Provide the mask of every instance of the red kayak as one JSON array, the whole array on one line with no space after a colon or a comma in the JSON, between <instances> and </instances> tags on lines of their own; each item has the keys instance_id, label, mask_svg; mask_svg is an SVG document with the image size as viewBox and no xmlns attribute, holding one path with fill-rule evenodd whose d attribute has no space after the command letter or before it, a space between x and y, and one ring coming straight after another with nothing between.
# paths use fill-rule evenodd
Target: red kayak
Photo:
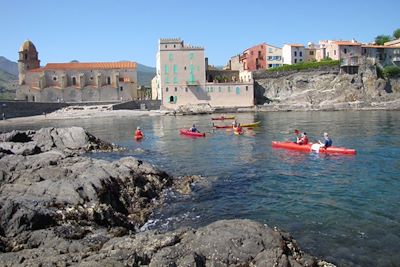
<instances>
[{"instance_id":1,"label":"red kayak","mask_svg":"<svg viewBox=\"0 0 400 267\"><path fill-rule=\"evenodd\" d=\"M193 132L186 129L180 129L180 134L186 135L188 136L201 137L205 137L205 133L203 133Z\"/></svg>"},{"instance_id":2,"label":"red kayak","mask_svg":"<svg viewBox=\"0 0 400 267\"><path fill-rule=\"evenodd\" d=\"M233 116L226 116L228 117L220 116L222 117L210 118L213 120L232 120L236 118Z\"/></svg>"},{"instance_id":3,"label":"red kayak","mask_svg":"<svg viewBox=\"0 0 400 267\"><path fill-rule=\"evenodd\" d=\"M356 150L342 147L336 147L332 146L327 148L319 148L319 144L314 144L310 143L305 145L301 145L291 142L284 142L272 141L272 147L279 148L308 152L315 151L315 152L333 154L345 154L354 155L356 154Z\"/></svg>"},{"instance_id":4,"label":"red kayak","mask_svg":"<svg viewBox=\"0 0 400 267\"><path fill-rule=\"evenodd\" d=\"M136 135L134 136L135 140L141 140L143 137L143 135Z\"/></svg>"}]
</instances>

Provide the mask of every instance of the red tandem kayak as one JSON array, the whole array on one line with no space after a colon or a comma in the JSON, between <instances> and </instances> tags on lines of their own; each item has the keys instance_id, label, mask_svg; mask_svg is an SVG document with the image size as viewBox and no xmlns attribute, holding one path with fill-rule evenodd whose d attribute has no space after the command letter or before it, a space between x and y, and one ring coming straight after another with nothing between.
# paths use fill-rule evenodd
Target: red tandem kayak
<instances>
[{"instance_id":1,"label":"red tandem kayak","mask_svg":"<svg viewBox=\"0 0 400 267\"><path fill-rule=\"evenodd\" d=\"M284 142L272 141L272 147L288 149L292 150L303 151L307 152L314 151L321 153L336 154L347 154L354 155L356 154L356 150L342 147L338 147L332 146L325 149L326 148L319 148L319 145L310 143L306 145L299 145L295 143L291 142Z\"/></svg>"},{"instance_id":2,"label":"red tandem kayak","mask_svg":"<svg viewBox=\"0 0 400 267\"><path fill-rule=\"evenodd\" d=\"M205 137L205 133L203 133L193 132L186 129L180 129L180 134L186 135L188 136L201 137Z\"/></svg>"}]
</instances>

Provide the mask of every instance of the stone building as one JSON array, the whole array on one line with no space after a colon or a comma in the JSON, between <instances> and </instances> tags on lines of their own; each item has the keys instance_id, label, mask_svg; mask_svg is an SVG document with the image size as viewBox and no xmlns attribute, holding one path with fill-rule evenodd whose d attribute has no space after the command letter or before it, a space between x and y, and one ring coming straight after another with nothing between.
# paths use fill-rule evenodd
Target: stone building
<instances>
[{"instance_id":1,"label":"stone building","mask_svg":"<svg viewBox=\"0 0 400 267\"><path fill-rule=\"evenodd\" d=\"M237 71L226 81L215 82L210 71L210 78L213 82L207 82L206 71L206 62L204 54L204 48L187 45L180 39L160 39L156 59L157 77L152 82L153 87L152 91L157 94L157 99L162 100L162 106L169 108L175 108L181 105L194 104L209 104L215 107L244 107L253 106L254 102L254 93L253 82L238 82ZM233 82L232 77L236 77Z\"/></svg>"},{"instance_id":2,"label":"stone building","mask_svg":"<svg viewBox=\"0 0 400 267\"><path fill-rule=\"evenodd\" d=\"M137 74L135 62L105 62L83 63L76 62L66 63L50 63L43 67L40 67L40 62L36 48L32 42L28 40L23 43L19 50L19 58L18 62L19 74L19 86L16 96L18 100L23 100L35 102L80 102L103 101L114 101L129 100L137 98Z\"/></svg>"}]
</instances>

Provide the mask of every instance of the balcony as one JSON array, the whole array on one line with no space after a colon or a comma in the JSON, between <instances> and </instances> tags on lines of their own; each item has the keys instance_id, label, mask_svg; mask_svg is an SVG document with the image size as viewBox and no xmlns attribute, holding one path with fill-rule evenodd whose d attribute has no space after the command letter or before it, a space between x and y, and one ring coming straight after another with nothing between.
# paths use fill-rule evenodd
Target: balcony
<instances>
[{"instance_id":1,"label":"balcony","mask_svg":"<svg viewBox=\"0 0 400 267\"><path fill-rule=\"evenodd\" d=\"M359 58L357 57L350 57L346 58L343 58L340 63L341 67L346 66L359 66L360 62L359 64Z\"/></svg>"}]
</instances>

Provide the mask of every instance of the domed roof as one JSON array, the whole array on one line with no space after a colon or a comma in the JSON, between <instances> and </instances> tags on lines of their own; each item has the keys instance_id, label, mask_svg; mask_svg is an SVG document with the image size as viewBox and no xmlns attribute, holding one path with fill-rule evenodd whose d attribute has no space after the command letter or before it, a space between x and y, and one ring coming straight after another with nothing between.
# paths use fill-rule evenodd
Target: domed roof
<instances>
[{"instance_id":1,"label":"domed roof","mask_svg":"<svg viewBox=\"0 0 400 267\"><path fill-rule=\"evenodd\" d=\"M28 50L35 50L36 52L36 47L34 45L30 40L25 40L27 41L24 41L22 45L20 47L19 52L21 52L26 50L30 51Z\"/></svg>"}]
</instances>

